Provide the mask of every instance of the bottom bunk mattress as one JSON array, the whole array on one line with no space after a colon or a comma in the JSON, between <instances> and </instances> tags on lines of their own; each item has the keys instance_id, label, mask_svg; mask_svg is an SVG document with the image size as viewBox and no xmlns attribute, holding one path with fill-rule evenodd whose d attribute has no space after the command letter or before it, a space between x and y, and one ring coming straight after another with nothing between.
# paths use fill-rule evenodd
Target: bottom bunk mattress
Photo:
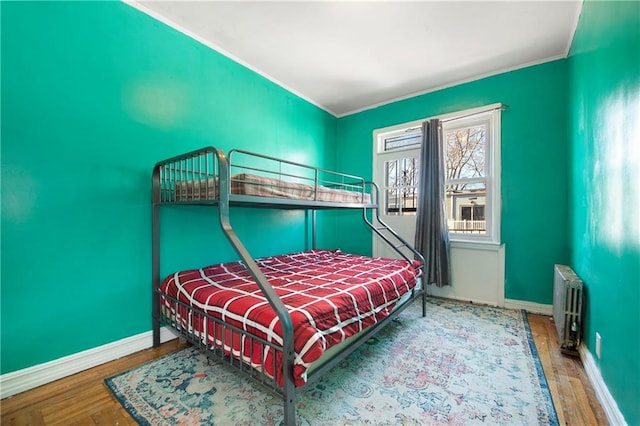
<instances>
[{"instance_id":1,"label":"bottom bunk mattress","mask_svg":"<svg viewBox=\"0 0 640 426\"><path fill-rule=\"evenodd\" d=\"M306 383L307 369L329 349L388 316L405 294L413 290L421 273L420 262L383 258L374 258L344 253L339 250L312 250L303 252L257 259L256 262L290 313L293 325L295 358L294 365L294 380L297 387ZM251 339L228 337L218 324L197 313L201 312L244 331L248 334L281 347L283 339L280 321L244 264L238 261L170 274L160 285L160 299L163 315L182 328L198 335L209 348L220 348L276 379L281 386L282 353Z\"/></svg>"}]
</instances>

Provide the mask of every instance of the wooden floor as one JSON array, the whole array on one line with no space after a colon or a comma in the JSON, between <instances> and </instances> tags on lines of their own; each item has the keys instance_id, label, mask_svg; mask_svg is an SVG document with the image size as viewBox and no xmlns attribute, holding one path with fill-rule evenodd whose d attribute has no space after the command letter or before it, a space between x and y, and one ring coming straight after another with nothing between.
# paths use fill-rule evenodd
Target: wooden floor
<instances>
[{"instance_id":1,"label":"wooden floor","mask_svg":"<svg viewBox=\"0 0 640 426\"><path fill-rule=\"evenodd\" d=\"M555 325L550 317L538 315L528 314L529 324L548 383L559 420L560 425L608 425L608 421L591 385L579 357L572 357L564 355L560 352Z\"/></svg>"},{"instance_id":2,"label":"wooden floor","mask_svg":"<svg viewBox=\"0 0 640 426\"><path fill-rule=\"evenodd\" d=\"M136 424L103 383L104 379L179 349L183 346L177 339L166 343L156 349L148 349L115 361L94 368L0 401L1 421L2 426L11 425L132 425ZM562 355L559 350L554 325L549 317L529 314L530 325L552 395L560 423L570 425L606 425L607 421L603 411L597 400L579 359Z\"/></svg>"}]
</instances>

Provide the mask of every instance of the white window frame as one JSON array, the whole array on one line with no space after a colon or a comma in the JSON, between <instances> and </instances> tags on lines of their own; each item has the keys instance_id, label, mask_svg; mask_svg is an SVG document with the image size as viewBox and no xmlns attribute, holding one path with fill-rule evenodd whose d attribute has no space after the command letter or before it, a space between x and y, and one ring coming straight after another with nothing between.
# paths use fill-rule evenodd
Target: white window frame
<instances>
[{"instance_id":1,"label":"white window frame","mask_svg":"<svg viewBox=\"0 0 640 426\"><path fill-rule=\"evenodd\" d=\"M459 243L472 246L476 244L480 247L488 244L493 245L500 245L501 237L501 183L500 179L501 163L501 111L504 107L501 102L481 107L430 117L385 128L374 131L374 149L377 154L406 151L416 147L406 147L398 148L388 151L384 151L384 139L420 129L423 122L435 118L441 120L443 125L443 133L448 128L456 128L486 122L489 135L487 139L487 163L485 219L487 223L487 229L484 235L474 234L448 233L451 243Z\"/></svg>"}]
</instances>

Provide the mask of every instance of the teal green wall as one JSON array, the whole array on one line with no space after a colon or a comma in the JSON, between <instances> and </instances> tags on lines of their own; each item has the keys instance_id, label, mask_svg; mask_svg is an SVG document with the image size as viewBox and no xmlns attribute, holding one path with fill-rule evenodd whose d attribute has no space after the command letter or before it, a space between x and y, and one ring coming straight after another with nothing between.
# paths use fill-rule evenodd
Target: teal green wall
<instances>
[{"instance_id":1,"label":"teal green wall","mask_svg":"<svg viewBox=\"0 0 640 426\"><path fill-rule=\"evenodd\" d=\"M560 60L491 77L415 97L342 118L338 122L338 143L340 156L337 160L337 168L371 178L373 130L436 115L501 102L510 107L502 113L501 153L502 169L502 208L501 239L506 245L506 298L548 304L552 302L553 264L569 261L567 238L567 188L566 79L566 60ZM337 233L343 237L339 245L345 249L366 253L371 251L370 237L363 234L354 239L354 232L346 232L347 229L359 229L355 217L338 223L344 227Z\"/></svg>"},{"instance_id":2,"label":"teal green wall","mask_svg":"<svg viewBox=\"0 0 640 426\"><path fill-rule=\"evenodd\" d=\"M586 1L584 5L569 57L570 164L571 173L570 222L571 264L586 284L587 304L585 342L599 366L603 379L629 425L640 425L640 92L640 2L598 2ZM595 351L595 332L602 336L601 359L597 358Z\"/></svg>"},{"instance_id":3,"label":"teal green wall","mask_svg":"<svg viewBox=\"0 0 640 426\"><path fill-rule=\"evenodd\" d=\"M243 148L329 168L333 167L336 118L232 61L121 2L1 2L2 46L2 126L1 345L2 373L25 368L150 330L151 220L151 172L155 161L207 145ZM197 208L166 209L163 214L163 272L236 258L219 231L215 209ZM304 216L302 212L238 211L233 220L241 237L255 256L304 249Z\"/></svg>"},{"instance_id":4,"label":"teal green wall","mask_svg":"<svg viewBox=\"0 0 640 426\"><path fill-rule=\"evenodd\" d=\"M638 140L640 107L639 2L585 2L570 58L482 79L337 119L230 60L120 2L1 2L2 46L1 221L1 343L2 373L14 371L150 330L150 172L157 160L206 145L243 148L371 177L373 131L378 128L496 102L509 105L502 118L502 242L506 244L506 298L551 304L552 264L571 263L587 285L586 343L595 358L595 331L603 336L602 358L598 362L605 381L629 424L639 424L640 330L640 189ZM163 209L163 272L236 258L218 230L214 209L192 208ZM238 210L233 220L239 234L255 256L304 248L306 219L300 212ZM367 254L371 253L371 237L356 213L321 212L321 245Z\"/></svg>"}]
</instances>

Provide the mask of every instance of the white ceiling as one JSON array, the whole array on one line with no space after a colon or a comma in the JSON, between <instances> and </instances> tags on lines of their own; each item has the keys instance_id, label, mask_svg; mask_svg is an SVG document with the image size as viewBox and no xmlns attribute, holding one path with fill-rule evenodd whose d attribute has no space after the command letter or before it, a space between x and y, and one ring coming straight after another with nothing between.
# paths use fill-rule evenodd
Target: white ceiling
<instances>
[{"instance_id":1,"label":"white ceiling","mask_svg":"<svg viewBox=\"0 0 640 426\"><path fill-rule=\"evenodd\" d=\"M178 29L337 116L341 116L399 99L510 70L567 56L582 5L582 1L413 1L291 1L181 1L127 1L133 6Z\"/></svg>"}]
</instances>

